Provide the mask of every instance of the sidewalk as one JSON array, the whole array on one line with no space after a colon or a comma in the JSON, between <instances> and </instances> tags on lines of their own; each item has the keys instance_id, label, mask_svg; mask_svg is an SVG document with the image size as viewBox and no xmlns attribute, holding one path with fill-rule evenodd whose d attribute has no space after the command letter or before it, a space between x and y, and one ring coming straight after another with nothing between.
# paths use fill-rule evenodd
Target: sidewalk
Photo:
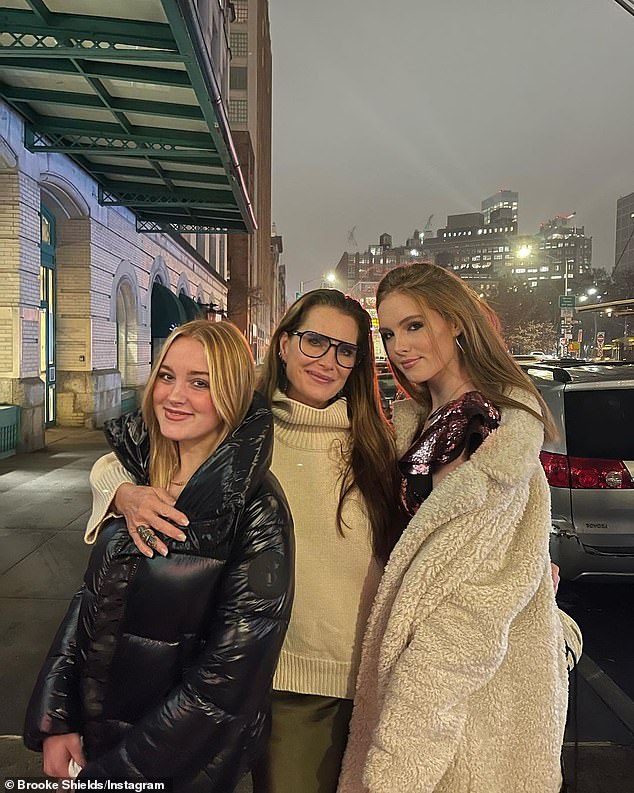
<instances>
[{"instance_id":1,"label":"sidewalk","mask_svg":"<svg viewBox=\"0 0 634 793\"><path fill-rule=\"evenodd\" d=\"M21 739L10 738L21 734L25 707L43 657L52 639L54 631L66 610L67 602L79 586L89 551L82 538L91 503L88 475L93 462L108 450L101 431L78 429L53 429L46 433L47 449L38 452L14 456L0 461L0 689L3 695L0 710L0 775L39 775L40 757L22 748Z\"/></svg>"}]
</instances>

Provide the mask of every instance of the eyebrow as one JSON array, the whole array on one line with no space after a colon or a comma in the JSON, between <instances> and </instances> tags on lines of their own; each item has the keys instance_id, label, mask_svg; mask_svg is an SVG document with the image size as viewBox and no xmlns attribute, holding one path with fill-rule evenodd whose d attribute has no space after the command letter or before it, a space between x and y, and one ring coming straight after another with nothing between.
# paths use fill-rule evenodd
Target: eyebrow
<instances>
[{"instance_id":1,"label":"eyebrow","mask_svg":"<svg viewBox=\"0 0 634 793\"><path fill-rule=\"evenodd\" d=\"M299 332L306 333L313 333L328 339L332 342L336 342L347 346L354 347L358 348L360 346L356 343L342 340L314 330L307 329Z\"/></svg>"},{"instance_id":2,"label":"eyebrow","mask_svg":"<svg viewBox=\"0 0 634 793\"><path fill-rule=\"evenodd\" d=\"M191 375L200 375L209 376L209 371L190 371L186 374ZM172 373L174 370L168 365L164 363L160 364L160 369L165 369Z\"/></svg>"},{"instance_id":3,"label":"eyebrow","mask_svg":"<svg viewBox=\"0 0 634 793\"><path fill-rule=\"evenodd\" d=\"M416 315L411 315L404 318L397 323L400 327L416 319L424 319L423 314L414 314ZM390 329L382 326L378 328L380 333Z\"/></svg>"}]
</instances>

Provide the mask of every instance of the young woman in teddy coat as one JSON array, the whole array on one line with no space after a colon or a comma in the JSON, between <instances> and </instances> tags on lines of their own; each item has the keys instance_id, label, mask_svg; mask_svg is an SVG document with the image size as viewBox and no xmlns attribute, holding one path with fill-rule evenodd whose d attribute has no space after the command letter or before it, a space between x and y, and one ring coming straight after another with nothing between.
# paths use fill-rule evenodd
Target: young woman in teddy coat
<instances>
[{"instance_id":1,"label":"young woman in teddy coat","mask_svg":"<svg viewBox=\"0 0 634 793\"><path fill-rule=\"evenodd\" d=\"M545 433L552 433L552 424L540 395L508 354L497 327L497 318L473 290L450 272L431 264L418 264L389 271L378 288L377 303L381 333L397 380L412 398L394 406L406 500L412 518L392 554L379 587L366 632L349 738L338 793L558 793L561 787L560 754L567 710L567 672L561 624L554 596L548 548L550 525L549 489L538 457Z\"/></svg>"}]
</instances>

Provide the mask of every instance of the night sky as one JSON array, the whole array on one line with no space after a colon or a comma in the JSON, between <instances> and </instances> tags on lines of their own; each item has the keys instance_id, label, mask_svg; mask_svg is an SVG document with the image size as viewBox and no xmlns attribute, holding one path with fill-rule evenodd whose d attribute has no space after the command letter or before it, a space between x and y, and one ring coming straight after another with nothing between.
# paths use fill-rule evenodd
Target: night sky
<instances>
[{"instance_id":1,"label":"night sky","mask_svg":"<svg viewBox=\"0 0 634 793\"><path fill-rule=\"evenodd\" d=\"M284 239L288 292L292 295L300 279L315 278L334 267L348 244L348 231L354 226L360 251L378 240L379 233L390 232L398 245L434 213L433 228L445 225L446 215L480 210L480 200L503 187L520 192L519 233L534 233L544 219L577 211L576 221L593 239L593 267L613 268L616 198L634 191L634 19L613 0L285 0L270 0L273 58L273 218Z\"/></svg>"}]
</instances>

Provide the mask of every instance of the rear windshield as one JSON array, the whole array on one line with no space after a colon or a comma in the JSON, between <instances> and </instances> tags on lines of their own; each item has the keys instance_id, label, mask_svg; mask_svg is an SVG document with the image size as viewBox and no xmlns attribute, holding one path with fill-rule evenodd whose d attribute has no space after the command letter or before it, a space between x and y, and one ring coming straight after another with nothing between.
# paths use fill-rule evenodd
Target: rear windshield
<instances>
[{"instance_id":1,"label":"rear windshield","mask_svg":"<svg viewBox=\"0 0 634 793\"><path fill-rule=\"evenodd\" d=\"M585 391L565 390L566 429L568 455L579 457L634 460L634 389L622 389L592 390Z\"/></svg>"}]
</instances>

